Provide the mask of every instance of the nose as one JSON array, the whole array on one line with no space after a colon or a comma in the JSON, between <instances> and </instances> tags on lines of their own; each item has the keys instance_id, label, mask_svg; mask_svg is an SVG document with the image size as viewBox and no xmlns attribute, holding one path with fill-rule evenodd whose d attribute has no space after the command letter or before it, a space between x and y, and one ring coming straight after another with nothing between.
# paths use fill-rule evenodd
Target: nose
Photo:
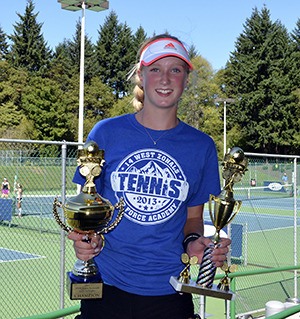
<instances>
[{"instance_id":1,"label":"nose","mask_svg":"<svg viewBox=\"0 0 300 319\"><path fill-rule=\"evenodd\" d=\"M170 82L170 80L168 72L164 71L161 73L161 77L160 81L162 84L166 84Z\"/></svg>"}]
</instances>

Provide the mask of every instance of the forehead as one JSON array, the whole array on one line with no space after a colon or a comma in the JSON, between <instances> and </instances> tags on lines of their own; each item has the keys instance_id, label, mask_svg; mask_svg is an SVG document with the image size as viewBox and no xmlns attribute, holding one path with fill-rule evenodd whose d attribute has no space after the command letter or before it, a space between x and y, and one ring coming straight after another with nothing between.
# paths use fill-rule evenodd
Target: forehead
<instances>
[{"instance_id":1,"label":"forehead","mask_svg":"<svg viewBox=\"0 0 300 319\"><path fill-rule=\"evenodd\" d=\"M171 56L166 56L168 57L163 57L160 59L152 63L149 67L158 65L159 66L181 66L186 68L187 70L188 68L188 64L184 61L181 59L177 57Z\"/></svg>"}]
</instances>

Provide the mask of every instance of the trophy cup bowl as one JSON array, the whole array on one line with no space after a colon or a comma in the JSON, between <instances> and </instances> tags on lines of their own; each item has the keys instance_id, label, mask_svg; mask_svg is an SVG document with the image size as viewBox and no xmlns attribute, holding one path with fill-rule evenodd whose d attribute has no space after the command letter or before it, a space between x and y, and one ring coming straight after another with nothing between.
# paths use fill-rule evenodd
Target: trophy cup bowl
<instances>
[{"instance_id":1,"label":"trophy cup bowl","mask_svg":"<svg viewBox=\"0 0 300 319\"><path fill-rule=\"evenodd\" d=\"M234 183L239 182L247 169L248 161L243 152L239 147L234 147L225 154L224 159L222 164L223 168L222 176L225 180L224 186L221 192L218 196L210 195L209 200L209 212L211 220L215 228L215 233L212 238L213 243L216 246L220 240L220 230L229 224L240 210L242 202L234 199L233 194L233 187ZM174 277L171 277L170 282L177 291L187 292L209 296L229 300L234 298L233 294L229 289L229 283L228 274L226 274L226 280L222 280L222 284L217 286L212 284L216 273L216 268L210 259L213 248L206 248L199 268L198 276L195 282L184 283ZM188 278L188 274L185 274L185 278Z\"/></svg>"},{"instance_id":2,"label":"trophy cup bowl","mask_svg":"<svg viewBox=\"0 0 300 319\"><path fill-rule=\"evenodd\" d=\"M103 235L114 229L118 224L123 216L124 212L124 204L122 199L114 206L106 199L97 193L95 185L93 181L95 177L100 175L102 166L104 162L103 157L104 152L100 150L95 142L88 142L83 149L78 151L78 160L79 172L86 177L86 182L81 193L76 196L71 198L63 206L56 197L53 203L53 214L56 221L62 229L68 233L74 231L87 236L85 241L89 242L92 237L97 235L101 236L104 247L104 237ZM68 286L70 294L70 299L74 300L81 299L95 299L102 298L102 289L103 285L100 273L96 264L93 259L85 261L78 259L75 263L72 272L68 272ZM66 224L60 217L56 207L62 207ZM118 213L114 221L110 223L116 208Z\"/></svg>"}]
</instances>

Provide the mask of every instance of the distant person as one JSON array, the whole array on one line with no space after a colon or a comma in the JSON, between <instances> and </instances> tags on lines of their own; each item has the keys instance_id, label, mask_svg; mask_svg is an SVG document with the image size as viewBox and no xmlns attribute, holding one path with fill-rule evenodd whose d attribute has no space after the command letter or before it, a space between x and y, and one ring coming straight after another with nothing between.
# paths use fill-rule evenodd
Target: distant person
<instances>
[{"instance_id":1,"label":"distant person","mask_svg":"<svg viewBox=\"0 0 300 319\"><path fill-rule=\"evenodd\" d=\"M288 177L286 173L284 173L282 177L282 181L284 185L287 185L288 183Z\"/></svg>"},{"instance_id":2,"label":"distant person","mask_svg":"<svg viewBox=\"0 0 300 319\"><path fill-rule=\"evenodd\" d=\"M2 183L1 191L2 193L1 198L8 198L10 191L10 185L7 179L8 178L4 178L3 182Z\"/></svg>"},{"instance_id":3,"label":"distant person","mask_svg":"<svg viewBox=\"0 0 300 319\"><path fill-rule=\"evenodd\" d=\"M21 184L19 183L17 183L16 192L16 198L17 202L16 204L18 212L18 217L22 217L22 202L23 188Z\"/></svg>"}]
</instances>

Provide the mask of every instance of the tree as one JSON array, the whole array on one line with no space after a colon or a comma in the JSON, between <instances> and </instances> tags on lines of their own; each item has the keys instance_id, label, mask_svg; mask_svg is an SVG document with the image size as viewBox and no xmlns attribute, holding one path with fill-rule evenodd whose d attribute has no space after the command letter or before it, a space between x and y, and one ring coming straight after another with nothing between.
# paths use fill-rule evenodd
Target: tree
<instances>
[{"instance_id":1,"label":"tree","mask_svg":"<svg viewBox=\"0 0 300 319\"><path fill-rule=\"evenodd\" d=\"M75 71L79 73L80 69L81 57L81 22L77 20L75 34L73 37L73 41L64 41L64 49L67 56L70 60L72 67L73 71ZM96 74L97 68L97 63L94 46L90 39L85 34L84 47L84 77L86 82L90 81L92 77Z\"/></svg>"},{"instance_id":2,"label":"tree","mask_svg":"<svg viewBox=\"0 0 300 319\"><path fill-rule=\"evenodd\" d=\"M126 81L126 76L130 69L135 58L132 48L133 39L131 29L125 24L119 24L117 16L113 10L106 19L102 27L100 27L98 40L96 44L96 54L99 67L99 74L101 81L111 87L117 99L121 98L128 93L128 84Z\"/></svg>"},{"instance_id":3,"label":"tree","mask_svg":"<svg viewBox=\"0 0 300 319\"><path fill-rule=\"evenodd\" d=\"M26 117L26 119L33 122L35 134L34 139L43 140L61 140L63 139L70 140L71 138L68 128L70 125L70 115L64 101L64 95L59 86L59 85L52 80L38 76L31 75L28 85L24 89L22 96L22 108Z\"/></svg>"},{"instance_id":4,"label":"tree","mask_svg":"<svg viewBox=\"0 0 300 319\"><path fill-rule=\"evenodd\" d=\"M294 115L296 126L294 132L294 138L291 142L291 146L297 150L299 155L300 135L300 76L299 72L300 68L300 19L298 19L295 29L291 32L292 42L292 52L291 57L292 61L291 72L290 80L294 87L293 94L297 102L295 106Z\"/></svg>"},{"instance_id":5,"label":"tree","mask_svg":"<svg viewBox=\"0 0 300 319\"><path fill-rule=\"evenodd\" d=\"M7 39L7 35L6 35L0 25L0 60L2 60L6 59L6 57L9 51L9 46L6 40Z\"/></svg>"},{"instance_id":6,"label":"tree","mask_svg":"<svg viewBox=\"0 0 300 319\"><path fill-rule=\"evenodd\" d=\"M290 79L295 86L295 88L299 88L300 86L300 76L299 72L300 68L300 19L298 19L295 29L293 30L291 34L292 42L292 52L291 57L292 61L292 65L291 75Z\"/></svg>"},{"instance_id":7,"label":"tree","mask_svg":"<svg viewBox=\"0 0 300 319\"><path fill-rule=\"evenodd\" d=\"M17 14L20 20L14 27L14 34L9 37L12 41L10 56L12 63L15 67L23 67L32 72L38 72L36 71L44 72L48 68L52 52L48 47L41 32L42 24L36 22L38 13L34 13L35 6L32 0L28 0L24 15Z\"/></svg>"},{"instance_id":8,"label":"tree","mask_svg":"<svg viewBox=\"0 0 300 319\"><path fill-rule=\"evenodd\" d=\"M69 88L70 83L73 76L78 74L78 69L72 65L72 61L70 57L68 48L69 44L67 40L63 40L65 41L61 43L55 48L55 52L48 71L46 75L55 81L60 84L60 88L65 91Z\"/></svg>"},{"instance_id":9,"label":"tree","mask_svg":"<svg viewBox=\"0 0 300 319\"><path fill-rule=\"evenodd\" d=\"M21 98L23 89L26 84L28 80L28 73L24 70L17 70L12 67L7 61L0 61L0 110L1 114L0 121L0 136L3 138L10 138L15 129L19 124L24 116L21 106Z\"/></svg>"},{"instance_id":10,"label":"tree","mask_svg":"<svg viewBox=\"0 0 300 319\"><path fill-rule=\"evenodd\" d=\"M265 6L260 13L255 7L250 18L246 20L243 33L237 38L235 51L231 54L229 62L226 67L225 76L229 96L234 97L237 103L228 110L228 128L240 125L240 146L249 151L253 151L273 153L292 153L296 151L289 147L295 130L295 120L293 114L293 110L295 106L295 99L291 93L292 87L289 80L291 63L290 54L290 48L291 40L285 27L278 21L272 23L269 11Z\"/></svg>"},{"instance_id":11,"label":"tree","mask_svg":"<svg viewBox=\"0 0 300 319\"><path fill-rule=\"evenodd\" d=\"M194 69L190 75L189 83L187 88L183 95L178 112L179 116L190 125L199 129L210 135L215 140L217 147L220 152L223 148L222 145L223 127L221 117L220 108L217 108L215 102L215 95L219 93L220 90L214 79L214 73L211 64L204 58L198 55L193 58L192 61Z\"/></svg>"},{"instance_id":12,"label":"tree","mask_svg":"<svg viewBox=\"0 0 300 319\"><path fill-rule=\"evenodd\" d=\"M109 117L110 108L112 108L115 102L115 99L111 89L106 85L102 83L98 76L91 79L90 84L86 85L85 96L87 97L85 98L84 135L86 136L95 124L101 119Z\"/></svg>"},{"instance_id":13,"label":"tree","mask_svg":"<svg viewBox=\"0 0 300 319\"><path fill-rule=\"evenodd\" d=\"M136 59L138 51L138 50L142 44L143 44L147 37L147 35L144 29L143 29L141 25L136 31L133 36L132 41L132 46L133 58L132 63L137 62Z\"/></svg>"}]
</instances>

